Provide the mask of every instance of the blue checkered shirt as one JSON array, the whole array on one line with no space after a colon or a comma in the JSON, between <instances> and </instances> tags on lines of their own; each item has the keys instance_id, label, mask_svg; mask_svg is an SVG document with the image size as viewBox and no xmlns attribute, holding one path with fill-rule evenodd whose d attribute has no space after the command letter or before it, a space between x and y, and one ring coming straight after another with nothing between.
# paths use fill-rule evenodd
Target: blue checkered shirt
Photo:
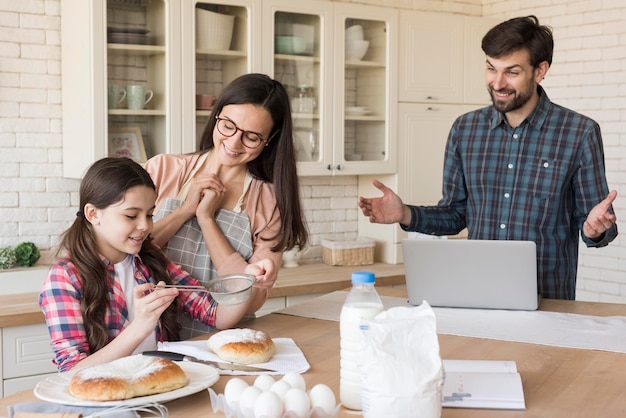
<instances>
[{"instance_id":1,"label":"blue checkered shirt","mask_svg":"<svg viewBox=\"0 0 626 418\"><path fill-rule=\"evenodd\" d=\"M516 128L510 128L502 114L490 106L459 116L450 130L445 155L443 183L443 197L436 206L410 206L412 217L410 225L401 225L405 230L438 235L454 235L467 227L469 239L502 240L533 240L537 246L538 291L544 298L575 299L579 236L588 212L609 194L605 174L604 155L600 129L597 123L585 116L552 103L539 85L540 98L537 106L524 122ZM596 243L582 234L583 242L589 247L604 247L617 236L617 228L614 224Z\"/></svg>"}]
</instances>

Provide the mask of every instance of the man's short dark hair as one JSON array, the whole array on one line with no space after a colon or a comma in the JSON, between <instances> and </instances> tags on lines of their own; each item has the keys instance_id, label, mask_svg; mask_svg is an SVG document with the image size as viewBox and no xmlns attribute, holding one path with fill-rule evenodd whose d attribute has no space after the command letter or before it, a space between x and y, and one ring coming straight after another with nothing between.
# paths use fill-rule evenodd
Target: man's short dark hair
<instances>
[{"instance_id":1,"label":"man's short dark hair","mask_svg":"<svg viewBox=\"0 0 626 418\"><path fill-rule=\"evenodd\" d=\"M542 62L547 61L551 66L554 44L552 33L552 29L547 26L540 25L536 16L530 15L531 16L513 18L497 25L488 31L482 40L482 49L487 56L497 58L503 57L520 50L528 50L531 65L535 68Z\"/></svg>"}]
</instances>

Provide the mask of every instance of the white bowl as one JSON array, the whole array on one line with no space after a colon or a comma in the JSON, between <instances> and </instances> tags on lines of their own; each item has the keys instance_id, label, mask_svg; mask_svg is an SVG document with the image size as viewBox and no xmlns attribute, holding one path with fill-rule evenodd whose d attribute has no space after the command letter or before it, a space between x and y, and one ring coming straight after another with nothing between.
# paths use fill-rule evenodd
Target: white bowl
<instances>
[{"instance_id":1,"label":"white bowl","mask_svg":"<svg viewBox=\"0 0 626 418\"><path fill-rule=\"evenodd\" d=\"M348 27L345 31L345 36L346 42L353 41L363 40L364 38L363 27L360 25L355 25Z\"/></svg>"},{"instance_id":2,"label":"white bowl","mask_svg":"<svg viewBox=\"0 0 626 418\"><path fill-rule=\"evenodd\" d=\"M276 35L275 38L275 52L279 54L302 54L306 51L307 43L305 39L301 37L293 36L280 36Z\"/></svg>"},{"instance_id":3,"label":"white bowl","mask_svg":"<svg viewBox=\"0 0 626 418\"><path fill-rule=\"evenodd\" d=\"M351 61L358 61L362 59L365 55L369 47L369 41L365 40L359 41L353 41L346 44L345 52L345 56L346 60Z\"/></svg>"},{"instance_id":4,"label":"white bowl","mask_svg":"<svg viewBox=\"0 0 626 418\"><path fill-rule=\"evenodd\" d=\"M301 24L293 23L292 26L293 35L300 38L304 39L306 45L303 54L307 55L311 55L314 53L315 33L315 27L312 25Z\"/></svg>"}]
</instances>

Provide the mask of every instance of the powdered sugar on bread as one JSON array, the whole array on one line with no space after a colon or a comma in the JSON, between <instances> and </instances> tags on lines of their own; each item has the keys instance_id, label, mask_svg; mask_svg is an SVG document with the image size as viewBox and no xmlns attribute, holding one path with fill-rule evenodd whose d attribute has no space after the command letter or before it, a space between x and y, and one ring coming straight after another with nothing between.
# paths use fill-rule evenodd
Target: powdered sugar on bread
<instances>
[{"instance_id":1,"label":"powdered sugar on bread","mask_svg":"<svg viewBox=\"0 0 626 418\"><path fill-rule=\"evenodd\" d=\"M170 360L139 355L134 355L103 364L89 367L79 370L72 376L69 386L69 393L78 398L96 401L108 401L121 400L171 391L187 385L189 381L185 373L177 364Z\"/></svg>"},{"instance_id":2,"label":"powdered sugar on bread","mask_svg":"<svg viewBox=\"0 0 626 418\"><path fill-rule=\"evenodd\" d=\"M107 363L84 368L78 372L83 380L114 377L126 380L135 380L151 374L163 368L166 363L153 361L153 358L140 355L123 358Z\"/></svg>"},{"instance_id":3,"label":"powdered sugar on bread","mask_svg":"<svg viewBox=\"0 0 626 418\"><path fill-rule=\"evenodd\" d=\"M219 332L209 338L209 341L213 341L208 345L217 347L234 342L252 342L257 343L263 341L267 338L267 334L261 331L249 329L227 329Z\"/></svg>"},{"instance_id":4,"label":"powdered sugar on bread","mask_svg":"<svg viewBox=\"0 0 626 418\"><path fill-rule=\"evenodd\" d=\"M221 331L211 336L207 341L208 349L216 354L220 359L234 363L245 364L251 364L264 363L270 360L276 350L272 339L265 332L246 328L242 328Z\"/></svg>"}]
</instances>

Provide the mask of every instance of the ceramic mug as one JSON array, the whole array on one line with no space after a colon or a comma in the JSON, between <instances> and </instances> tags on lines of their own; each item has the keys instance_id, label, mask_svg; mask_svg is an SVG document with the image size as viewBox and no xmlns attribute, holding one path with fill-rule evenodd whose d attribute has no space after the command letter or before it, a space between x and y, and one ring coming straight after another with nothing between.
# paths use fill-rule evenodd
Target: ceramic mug
<instances>
[{"instance_id":1,"label":"ceramic mug","mask_svg":"<svg viewBox=\"0 0 626 418\"><path fill-rule=\"evenodd\" d=\"M128 105L128 109L142 109L152 100L153 96L153 91L148 89L144 86L138 85L130 85L126 87L126 96Z\"/></svg>"},{"instance_id":2,"label":"ceramic mug","mask_svg":"<svg viewBox=\"0 0 626 418\"><path fill-rule=\"evenodd\" d=\"M108 85L108 109L118 109L119 105L126 97L126 90L116 85Z\"/></svg>"},{"instance_id":3,"label":"ceramic mug","mask_svg":"<svg viewBox=\"0 0 626 418\"><path fill-rule=\"evenodd\" d=\"M288 251L284 251L283 254L282 258L283 262L283 267L288 268L294 268L299 266L298 262L300 257L299 250L299 246L298 248L297 246L292 249Z\"/></svg>"}]
</instances>

